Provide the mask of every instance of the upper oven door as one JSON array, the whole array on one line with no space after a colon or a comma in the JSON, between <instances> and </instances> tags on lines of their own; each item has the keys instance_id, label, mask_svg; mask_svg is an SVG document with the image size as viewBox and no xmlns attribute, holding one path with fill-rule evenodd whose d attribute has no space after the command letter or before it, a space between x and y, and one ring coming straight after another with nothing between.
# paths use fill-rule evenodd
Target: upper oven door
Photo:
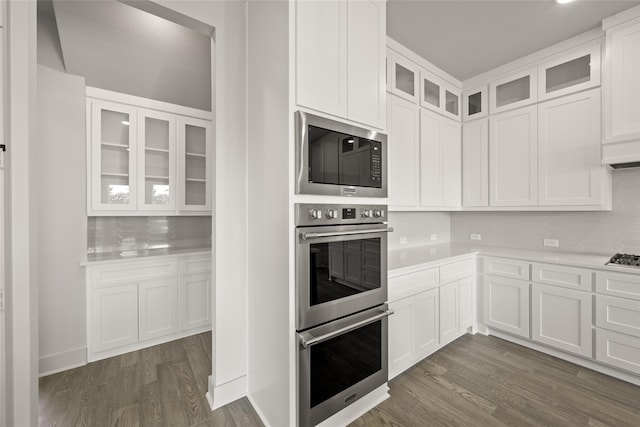
<instances>
[{"instance_id":1,"label":"upper oven door","mask_svg":"<svg viewBox=\"0 0 640 427\"><path fill-rule=\"evenodd\" d=\"M312 227L300 227L296 229L297 235L296 268L297 327L299 331L384 303L387 298L387 224L365 224L359 225Z\"/></svg>"},{"instance_id":2,"label":"upper oven door","mask_svg":"<svg viewBox=\"0 0 640 427\"><path fill-rule=\"evenodd\" d=\"M374 197L387 197L387 152L386 135L376 132L302 112L297 112L296 119L296 193L301 194L337 195Z\"/></svg>"}]
</instances>

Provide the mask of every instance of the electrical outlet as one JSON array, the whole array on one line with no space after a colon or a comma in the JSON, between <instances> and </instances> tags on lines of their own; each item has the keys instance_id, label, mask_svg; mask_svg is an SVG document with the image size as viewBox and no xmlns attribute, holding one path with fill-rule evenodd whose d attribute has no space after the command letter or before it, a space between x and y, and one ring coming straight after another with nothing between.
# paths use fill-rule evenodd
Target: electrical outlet
<instances>
[{"instance_id":1,"label":"electrical outlet","mask_svg":"<svg viewBox=\"0 0 640 427\"><path fill-rule=\"evenodd\" d=\"M559 247L559 240L555 239L544 239L543 241L543 245L547 247Z\"/></svg>"},{"instance_id":2,"label":"electrical outlet","mask_svg":"<svg viewBox=\"0 0 640 427\"><path fill-rule=\"evenodd\" d=\"M481 240L481 234L470 234L470 240L477 240L477 241Z\"/></svg>"},{"instance_id":3,"label":"electrical outlet","mask_svg":"<svg viewBox=\"0 0 640 427\"><path fill-rule=\"evenodd\" d=\"M433 241L437 240L437 234L431 234L430 236L430 240Z\"/></svg>"},{"instance_id":4,"label":"electrical outlet","mask_svg":"<svg viewBox=\"0 0 640 427\"><path fill-rule=\"evenodd\" d=\"M136 240L135 237L130 237L126 238L123 238L122 243L124 245L134 245L136 244Z\"/></svg>"},{"instance_id":5,"label":"electrical outlet","mask_svg":"<svg viewBox=\"0 0 640 427\"><path fill-rule=\"evenodd\" d=\"M400 240L400 244L402 244L403 245L408 243L408 239L405 237L401 237Z\"/></svg>"}]
</instances>

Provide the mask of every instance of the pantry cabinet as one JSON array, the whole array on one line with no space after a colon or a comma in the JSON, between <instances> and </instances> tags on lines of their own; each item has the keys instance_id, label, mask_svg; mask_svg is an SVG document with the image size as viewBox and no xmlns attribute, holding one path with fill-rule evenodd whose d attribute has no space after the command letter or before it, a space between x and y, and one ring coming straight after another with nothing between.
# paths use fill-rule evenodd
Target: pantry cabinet
<instances>
[{"instance_id":1,"label":"pantry cabinet","mask_svg":"<svg viewBox=\"0 0 640 427\"><path fill-rule=\"evenodd\" d=\"M537 177L538 159L538 139L537 106L531 106L491 116L489 126L490 135L489 140L490 165L489 174L490 189L489 193L491 206L536 206L538 201L538 181Z\"/></svg>"},{"instance_id":2,"label":"pantry cabinet","mask_svg":"<svg viewBox=\"0 0 640 427\"><path fill-rule=\"evenodd\" d=\"M554 99L538 104L539 131L538 136L538 189L540 206L596 206L602 204L607 172L601 164L601 105L600 88L590 90Z\"/></svg>"},{"instance_id":3,"label":"pantry cabinet","mask_svg":"<svg viewBox=\"0 0 640 427\"><path fill-rule=\"evenodd\" d=\"M88 215L206 215L211 213L213 148L213 130L210 112L203 111L147 99L94 88L87 88L87 119Z\"/></svg>"},{"instance_id":4,"label":"pantry cabinet","mask_svg":"<svg viewBox=\"0 0 640 427\"><path fill-rule=\"evenodd\" d=\"M381 129L385 128L386 99L385 86L386 11L384 2L369 0L354 2L343 0L329 1L297 1L295 5L295 19L296 103L301 106L358 122Z\"/></svg>"},{"instance_id":5,"label":"pantry cabinet","mask_svg":"<svg viewBox=\"0 0 640 427\"><path fill-rule=\"evenodd\" d=\"M462 124L462 172L461 176L462 182L462 207L485 207L489 205L489 119L485 118Z\"/></svg>"},{"instance_id":6,"label":"pantry cabinet","mask_svg":"<svg viewBox=\"0 0 640 427\"><path fill-rule=\"evenodd\" d=\"M420 192L419 183L420 156L419 152L420 130L420 108L411 102L396 96L389 96L388 113L389 127L388 131L389 135L389 205L395 207L417 207L419 203Z\"/></svg>"}]
</instances>

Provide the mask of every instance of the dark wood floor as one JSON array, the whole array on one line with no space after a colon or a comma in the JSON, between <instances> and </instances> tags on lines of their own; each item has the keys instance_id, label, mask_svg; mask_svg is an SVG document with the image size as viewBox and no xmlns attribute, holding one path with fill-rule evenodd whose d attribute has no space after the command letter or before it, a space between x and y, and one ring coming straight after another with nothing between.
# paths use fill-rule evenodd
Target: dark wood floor
<instances>
[{"instance_id":1,"label":"dark wood floor","mask_svg":"<svg viewBox=\"0 0 640 427\"><path fill-rule=\"evenodd\" d=\"M640 387L624 382L494 337L467 335L426 359L390 382L390 398L353 423L352 427L368 426L557 426L562 427L585 426L640 426ZM91 364L84 367L45 377L40 380L40 426L263 426L246 398L211 412L204 396L211 369L211 334L206 333Z\"/></svg>"}]
</instances>

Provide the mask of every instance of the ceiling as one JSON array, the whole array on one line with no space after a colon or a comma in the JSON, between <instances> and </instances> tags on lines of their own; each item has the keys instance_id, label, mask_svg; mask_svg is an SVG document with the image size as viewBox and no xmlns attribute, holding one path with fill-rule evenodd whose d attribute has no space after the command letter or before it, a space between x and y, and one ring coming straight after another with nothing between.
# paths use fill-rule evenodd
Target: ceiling
<instances>
[{"instance_id":1,"label":"ceiling","mask_svg":"<svg viewBox=\"0 0 640 427\"><path fill-rule=\"evenodd\" d=\"M414 0L387 0L387 35L459 80L465 80L529 54L600 26L602 19L634 6L640 5L640 1L614 1L581 0L566 4L558 4L553 0L466 1L450 0L446 1Z\"/></svg>"}]
</instances>

